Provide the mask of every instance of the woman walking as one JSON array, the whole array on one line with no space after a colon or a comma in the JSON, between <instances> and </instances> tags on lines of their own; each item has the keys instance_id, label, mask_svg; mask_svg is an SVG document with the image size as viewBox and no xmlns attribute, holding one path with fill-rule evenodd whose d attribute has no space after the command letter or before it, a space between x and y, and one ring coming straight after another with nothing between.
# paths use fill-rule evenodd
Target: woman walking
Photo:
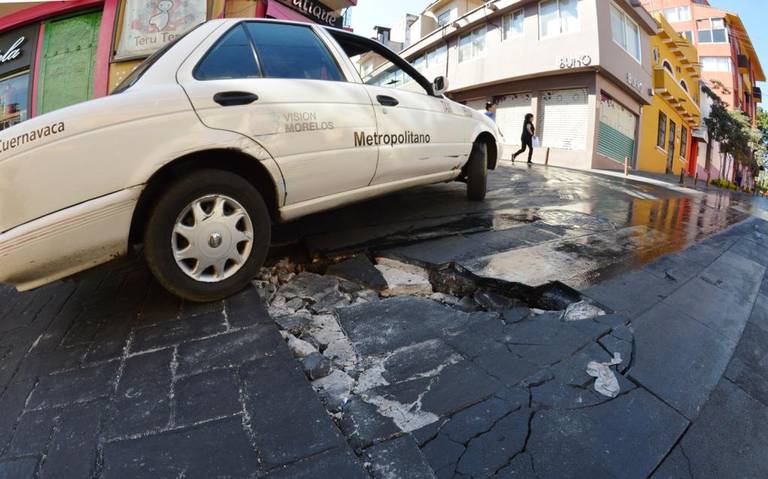
<instances>
[{"instance_id":1,"label":"woman walking","mask_svg":"<svg viewBox=\"0 0 768 479\"><path fill-rule=\"evenodd\" d=\"M535 128L533 124L533 114L526 114L521 137L521 142L522 146L520 150L513 154L512 161L514 161L518 155L522 153L528 148L528 164L532 163L533 144L533 140L535 133Z\"/></svg>"}]
</instances>

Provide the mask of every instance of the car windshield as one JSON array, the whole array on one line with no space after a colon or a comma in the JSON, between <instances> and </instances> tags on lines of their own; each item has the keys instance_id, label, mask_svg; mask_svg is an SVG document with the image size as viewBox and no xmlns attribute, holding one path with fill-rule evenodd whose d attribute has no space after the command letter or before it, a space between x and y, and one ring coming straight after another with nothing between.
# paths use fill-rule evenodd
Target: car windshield
<instances>
[{"instance_id":1,"label":"car windshield","mask_svg":"<svg viewBox=\"0 0 768 479\"><path fill-rule=\"evenodd\" d=\"M146 72L156 62L176 44L180 40L197 27L194 28L168 43L151 55L141 63L113 90L111 94L118 94L123 92L135 84Z\"/></svg>"}]
</instances>

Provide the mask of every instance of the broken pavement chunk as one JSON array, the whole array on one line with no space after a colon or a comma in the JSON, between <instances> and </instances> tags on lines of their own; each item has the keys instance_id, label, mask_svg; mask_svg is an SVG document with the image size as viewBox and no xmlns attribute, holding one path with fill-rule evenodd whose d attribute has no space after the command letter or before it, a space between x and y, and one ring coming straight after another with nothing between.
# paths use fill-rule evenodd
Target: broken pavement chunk
<instances>
[{"instance_id":1,"label":"broken pavement chunk","mask_svg":"<svg viewBox=\"0 0 768 479\"><path fill-rule=\"evenodd\" d=\"M387 287L386 281L381 273L366 256L358 255L336 264L330 266L327 270L326 274L331 275L360 284L375 291L381 291Z\"/></svg>"},{"instance_id":2,"label":"broken pavement chunk","mask_svg":"<svg viewBox=\"0 0 768 479\"><path fill-rule=\"evenodd\" d=\"M350 399L351 391L354 385L354 380L345 373L339 370L333 370L329 375L323 378L312 381L312 385L323 401L331 412L339 412Z\"/></svg>"},{"instance_id":3,"label":"broken pavement chunk","mask_svg":"<svg viewBox=\"0 0 768 479\"><path fill-rule=\"evenodd\" d=\"M429 276L426 270L401 263L391 260L383 261L382 258L376 266L376 268L383 276L388 286L381 292L382 296L393 296L423 294L427 295L432 293L433 289L429 280Z\"/></svg>"},{"instance_id":4,"label":"broken pavement chunk","mask_svg":"<svg viewBox=\"0 0 768 479\"><path fill-rule=\"evenodd\" d=\"M310 380L316 380L328 376L331 372L331 361L320 353L318 352L314 352L303 358L302 365L305 373Z\"/></svg>"}]
</instances>

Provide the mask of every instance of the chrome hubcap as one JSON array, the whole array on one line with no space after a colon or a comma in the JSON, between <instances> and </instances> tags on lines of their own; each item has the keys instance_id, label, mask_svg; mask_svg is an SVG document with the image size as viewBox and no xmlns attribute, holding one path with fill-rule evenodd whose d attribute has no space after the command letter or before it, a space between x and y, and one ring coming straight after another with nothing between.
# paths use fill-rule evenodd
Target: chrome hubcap
<instances>
[{"instance_id":1,"label":"chrome hubcap","mask_svg":"<svg viewBox=\"0 0 768 479\"><path fill-rule=\"evenodd\" d=\"M171 238L172 250L176 263L185 274L197 281L211 283L220 282L236 274L249 258L253 245L253 224L246 210L236 200L224 195L208 195L193 201L183 209L176 220Z\"/></svg>"}]
</instances>

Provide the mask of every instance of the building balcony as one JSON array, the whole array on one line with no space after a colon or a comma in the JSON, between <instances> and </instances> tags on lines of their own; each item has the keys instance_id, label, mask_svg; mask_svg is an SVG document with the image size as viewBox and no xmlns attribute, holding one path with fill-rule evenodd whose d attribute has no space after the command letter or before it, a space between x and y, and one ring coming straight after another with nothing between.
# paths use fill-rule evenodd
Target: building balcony
<instances>
[{"instance_id":1,"label":"building balcony","mask_svg":"<svg viewBox=\"0 0 768 479\"><path fill-rule=\"evenodd\" d=\"M661 67L656 67L653 72L654 86L654 93L659 96L665 101L687 121L691 126L700 124L701 118L701 114L699 106L674 78Z\"/></svg>"},{"instance_id":2,"label":"building balcony","mask_svg":"<svg viewBox=\"0 0 768 479\"><path fill-rule=\"evenodd\" d=\"M737 55L737 60L738 68L740 69L748 72L750 70L751 64L748 56L746 55L741 54Z\"/></svg>"},{"instance_id":3,"label":"building balcony","mask_svg":"<svg viewBox=\"0 0 768 479\"><path fill-rule=\"evenodd\" d=\"M762 92L760 87L753 87L753 96L754 100L758 103L762 102Z\"/></svg>"}]
</instances>

